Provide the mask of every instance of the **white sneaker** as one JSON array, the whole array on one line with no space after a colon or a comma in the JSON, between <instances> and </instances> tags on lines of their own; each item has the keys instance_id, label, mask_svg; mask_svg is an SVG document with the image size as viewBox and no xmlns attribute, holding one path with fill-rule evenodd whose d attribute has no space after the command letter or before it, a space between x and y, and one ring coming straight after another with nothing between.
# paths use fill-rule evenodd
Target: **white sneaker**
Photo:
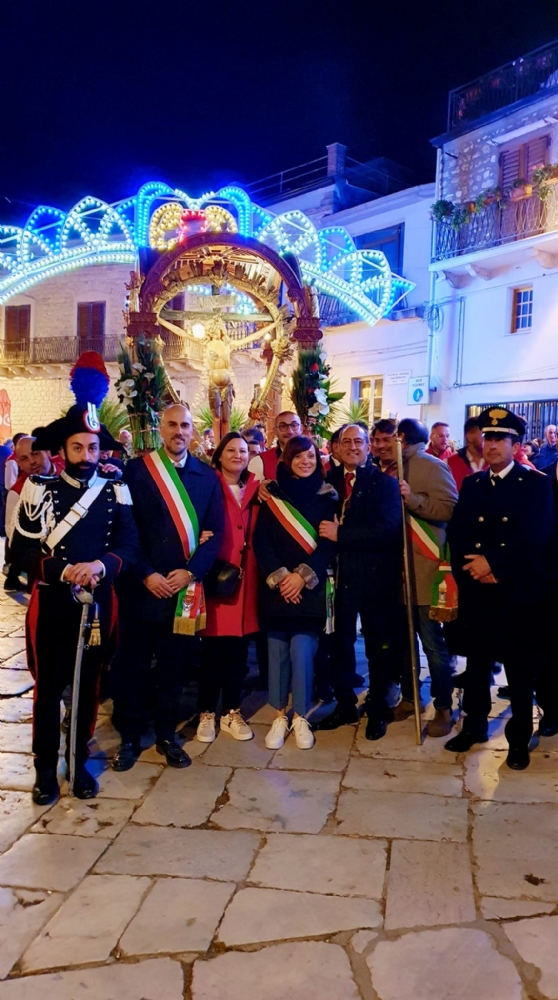
<instances>
[{"instance_id":1,"label":"white sneaker","mask_svg":"<svg viewBox=\"0 0 558 1000\"><path fill-rule=\"evenodd\" d=\"M241 741L246 741L252 739L254 734L242 716L240 710L234 710L226 715L222 715L220 721L220 727L221 731L229 733L235 739Z\"/></svg>"},{"instance_id":2,"label":"white sneaker","mask_svg":"<svg viewBox=\"0 0 558 1000\"><path fill-rule=\"evenodd\" d=\"M278 749L282 747L289 731L289 726L287 716L281 716L275 719L268 733L265 738L265 746L269 749Z\"/></svg>"},{"instance_id":3,"label":"white sneaker","mask_svg":"<svg viewBox=\"0 0 558 1000\"><path fill-rule=\"evenodd\" d=\"M206 743L211 743L216 739L215 718L215 713L201 713L199 724L197 728L196 737L199 742Z\"/></svg>"},{"instance_id":4,"label":"white sneaker","mask_svg":"<svg viewBox=\"0 0 558 1000\"><path fill-rule=\"evenodd\" d=\"M315 739L310 726L306 718L299 716L293 720L292 727L291 727L294 732L296 745L298 749L309 749L313 747L315 742Z\"/></svg>"}]
</instances>

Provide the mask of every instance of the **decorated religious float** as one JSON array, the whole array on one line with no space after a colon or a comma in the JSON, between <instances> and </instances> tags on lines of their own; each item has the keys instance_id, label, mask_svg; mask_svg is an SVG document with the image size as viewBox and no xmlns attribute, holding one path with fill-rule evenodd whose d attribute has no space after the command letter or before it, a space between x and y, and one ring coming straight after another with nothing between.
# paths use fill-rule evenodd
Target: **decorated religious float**
<instances>
[{"instance_id":1,"label":"decorated religious float","mask_svg":"<svg viewBox=\"0 0 558 1000\"><path fill-rule=\"evenodd\" d=\"M253 203L246 192L232 185L196 198L156 181L144 185L134 197L110 205L92 197L83 198L69 213L42 205L33 211L24 227L0 226L0 305L52 275L94 264L130 264L130 279L127 285L126 336L119 358L121 375L116 387L128 409L137 451L156 446L157 411L163 401L179 400L164 364L165 344L187 344L189 356L198 356L216 441L228 430L235 393L231 360L233 353L258 344L266 363L265 374L256 387L249 408L250 422L273 420L284 396L285 361L298 351L291 379L293 402L304 424L323 433L333 395L325 359L321 351L320 308L335 299L354 317L374 326L414 285L392 272L382 251L357 249L349 233L339 225L317 229L311 219L298 209L275 214Z\"/></svg>"}]
</instances>

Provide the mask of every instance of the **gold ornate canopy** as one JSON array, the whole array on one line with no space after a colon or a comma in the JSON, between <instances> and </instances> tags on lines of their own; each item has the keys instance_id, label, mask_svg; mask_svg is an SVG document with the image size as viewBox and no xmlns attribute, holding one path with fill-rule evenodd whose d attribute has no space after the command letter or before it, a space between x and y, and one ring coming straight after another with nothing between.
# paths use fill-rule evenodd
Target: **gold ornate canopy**
<instances>
[{"instance_id":1,"label":"gold ornate canopy","mask_svg":"<svg viewBox=\"0 0 558 1000\"><path fill-rule=\"evenodd\" d=\"M295 259L287 260L255 239L228 232L209 232L195 233L161 253L148 252L142 261L142 273L133 278L129 290L128 332L132 339L139 337L167 339L169 335L200 347L199 328L206 347L204 362L209 369L210 386L214 380L213 397L216 408L230 406L231 391L222 385L224 368L230 367L230 353L257 341L265 341L264 356L268 363L266 375L250 406L251 420L264 419L269 415L271 396L280 399L281 379L280 366L296 342L300 347L315 344L322 336L312 296L302 282ZM229 291L241 293L253 306L253 311L239 313L235 306L238 297ZM183 308L172 308L172 300L185 291ZM169 398L177 398L168 379ZM164 219L160 224L161 234L165 225ZM197 294L202 286L205 294Z\"/></svg>"}]
</instances>

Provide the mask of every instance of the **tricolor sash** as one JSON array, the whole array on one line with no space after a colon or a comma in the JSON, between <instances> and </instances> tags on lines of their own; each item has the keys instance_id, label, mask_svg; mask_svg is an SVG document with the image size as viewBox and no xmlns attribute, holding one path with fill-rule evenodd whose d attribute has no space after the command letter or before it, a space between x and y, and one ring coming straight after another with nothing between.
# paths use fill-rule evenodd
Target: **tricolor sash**
<instances>
[{"instance_id":1,"label":"tricolor sash","mask_svg":"<svg viewBox=\"0 0 558 1000\"><path fill-rule=\"evenodd\" d=\"M447 542L442 550L431 526L425 521L408 514L408 530L410 539L424 557L439 564L432 588L429 618L442 622L453 621L457 617L458 603L458 592L456 583L451 571L449 549Z\"/></svg>"},{"instance_id":2,"label":"tricolor sash","mask_svg":"<svg viewBox=\"0 0 558 1000\"><path fill-rule=\"evenodd\" d=\"M181 542L185 558L189 560L198 546L199 538L199 524L195 509L174 465L163 448L144 456L145 465L157 486L166 504ZM202 583L194 581L178 593L173 628L174 633L193 635L206 627L206 609Z\"/></svg>"},{"instance_id":3,"label":"tricolor sash","mask_svg":"<svg viewBox=\"0 0 558 1000\"><path fill-rule=\"evenodd\" d=\"M271 494L268 500L268 507L292 538L299 543L305 552L309 555L317 549L318 539L318 533L297 509L291 503Z\"/></svg>"}]
</instances>

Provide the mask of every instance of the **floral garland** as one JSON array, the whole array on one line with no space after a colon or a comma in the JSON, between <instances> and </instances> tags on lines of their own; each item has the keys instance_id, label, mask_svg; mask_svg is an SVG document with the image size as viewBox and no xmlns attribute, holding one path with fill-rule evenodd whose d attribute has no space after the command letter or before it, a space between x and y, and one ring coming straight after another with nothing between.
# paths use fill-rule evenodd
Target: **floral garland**
<instances>
[{"instance_id":1,"label":"floral garland","mask_svg":"<svg viewBox=\"0 0 558 1000\"><path fill-rule=\"evenodd\" d=\"M159 446L159 413L164 405L165 375L157 342L140 337L135 343L135 352L138 360L134 362L127 346L123 346L118 355L118 361L121 374L115 385L120 403L125 405L130 417L134 451L142 452Z\"/></svg>"},{"instance_id":2,"label":"floral garland","mask_svg":"<svg viewBox=\"0 0 558 1000\"><path fill-rule=\"evenodd\" d=\"M303 425L313 434L326 439L330 436L329 427L334 415L334 407L344 396L345 392L333 392L329 366L326 363L326 354L317 348L301 349L298 353L298 367L293 371L291 397L296 411Z\"/></svg>"}]
</instances>

